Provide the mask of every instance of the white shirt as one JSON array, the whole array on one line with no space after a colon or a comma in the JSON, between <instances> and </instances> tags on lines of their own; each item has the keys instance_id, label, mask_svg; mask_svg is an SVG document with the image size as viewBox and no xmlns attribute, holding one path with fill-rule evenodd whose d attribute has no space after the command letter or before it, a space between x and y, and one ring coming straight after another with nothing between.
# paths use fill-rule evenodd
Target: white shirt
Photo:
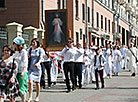
<instances>
[{"instance_id":1,"label":"white shirt","mask_svg":"<svg viewBox=\"0 0 138 102\"><path fill-rule=\"evenodd\" d=\"M90 64L90 58L89 60L88 56L84 56L83 59L86 67L88 67Z\"/></svg>"},{"instance_id":2,"label":"white shirt","mask_svg":"<svg viewBox=\"0 0 138 102\"><path fill-rule=\"evenodd\" d=\"M42 62L44 62L45 52L43 48L41 48L43 56L43 58Z\"/></svg>"},{"instance_id":3,"label":"white shirt","mask_svg":"<svg viewBox=\"0 0 138 102\"><path fill-rule=\"evenodd\" d=\"M64 62L74 62L75 60L76 49L73 47L69 47L68 49L64 48L61 52L61 53L59 54L64 55Z\"/></svg>"},{"instance_id":4,"label":"white shirt","mask_svg":"<svg viewBox=\"0 0 138 102\"><path fill-rule=\"evenodd\" d=\"M110 48L108 48L105 53L105 55L109 55L108 56L112 54L110 53L112 53Z\"/></svg>"},{"instance_id":5,"label":"white shirt","mask_svg":"<svg viewBox=\"0 0 138 102\"><path fill-rule=\"evenodd\" d=\"M15 58L15 59L18 64L18 72L16 73L22 73L23 69L23 68L27 68L26 69L27 72L28 64L28 58L27 51L24 49L23 48L20 54L19 51L15 51L14 55L13 53L13 58Z\"/></svg>"},{"instance_id":6,"label":"white shirt","mask_svg":"<svg viewBox=\"0 0 138 102\"><path fill-rule=\"evenodd\" d=\"M113 59L117 60L118 57L116 56L119 56L119 61L121 61L122 55L121 57L121 52L119 50L115 49L113 52Z\"/></svg>"},{"instance_id":7,"label":"white shirt","mask_svg":"<svg viewBox=\"0 0 138 102\"><path fill-rule=\"evenodd\" d=\"M120 51L122 55L122 56L126 57L127 55L127 50L129 49L125 48L121 48Z\"/></svg>"},{"instance_id":8,"label":"white shirt","mask_svg":"<svg viewBox=\"0 0 138 102\"><path fill-rule=\"evenodd\" d=\"M45 62L51 61L51 59L47 56L49 55L45 54L44 61Z\"/></svg>"},{"instance_id":9,"label":"white shirt","mask_svg":"<svg viewBox=\"0 0 138 102\"><path fill-rule=\"evenodd\" d=\"M85 52L88 56L92 51L90 49L84 49Z\"/></svg>"},{"instance_id":10,"label":"white shirt","mask_svg":"<svg viewBox=\"0 0 138 102\"><path fill-rule=\"evenodd\" d=\"M132 67L136 67L136 59L131 52L132 51L137 58L138 58L138 52L137 48L133 47L132 47L127 51L127 55L130 59L130 64ZM131 51L130 50L131 48Z\"/></svg>"},{"instance_id":11,"label":"white shirt","mask_svg":"<svg viewBox=\"0 0 138 102\"><path fill-rule=\"evenodd\" d=\"M75 62L83 62L84 49L80 48L78 49L77 47L76 49Z\"/></svg>"},{"instance_id":12,"label":"white shirt","mask_svg":"<svg viewBox=\"0 0 138 102\"><path fill-rule=\"evenodd\" d=\"M104 66L106 64L106 60L104 56L99 54L99 55L96 55L96 64L95 69L101 70L104 69ZM100 61L100 57L101 55L101 64ZM103 67L100 66L100 64L103 65ZM95 60L95 59L94 58L94 60ZM95 62L94 61L94 63L95 63Z\"/></svg>"},{"instance_id":13,"label":"white shirt","mask_svg":"<svg viewBox=\"0 0 138 102\"><path fill-rule=\"evenodd\" d=\"M91 65L95 64L94 63L94 56L97 54L94 52L92 50L90 54L89 52L88 58L89 56Z\"/></svg>"}]
</instances>

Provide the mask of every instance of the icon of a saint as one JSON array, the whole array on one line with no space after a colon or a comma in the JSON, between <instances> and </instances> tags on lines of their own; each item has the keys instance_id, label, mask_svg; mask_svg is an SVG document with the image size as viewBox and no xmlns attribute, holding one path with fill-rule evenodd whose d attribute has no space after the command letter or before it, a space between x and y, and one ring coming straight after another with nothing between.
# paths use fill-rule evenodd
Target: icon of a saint
<instances>
[{"instance_id":1,"label":"icon of a saint","mask_svg":"<svg viewBox=\"0 0 138 102\"><path fill-rule=\"evenodd\" d=\"M53 19L52 24L54 26L54 30L53 35L54 35L53 38L54 42L59 43L61 43L62 39L63 32L62 31L61 27L63 23L59 17L58 13L57 15L56 13L56 17Z\"/></svg>"}]
</instances>

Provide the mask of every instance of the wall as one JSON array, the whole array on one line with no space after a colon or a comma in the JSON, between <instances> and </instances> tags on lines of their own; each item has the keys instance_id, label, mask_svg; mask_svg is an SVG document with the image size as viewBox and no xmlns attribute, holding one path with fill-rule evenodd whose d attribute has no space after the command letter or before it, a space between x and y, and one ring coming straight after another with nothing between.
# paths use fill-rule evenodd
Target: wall
<instances>
[{"instance_id":1,"label":"wall","mask_svg":"<svg viewBox=\"0 0 138 102\"><path fill-rule=\"evenodd\" d=\"M113 17L113 13L108 10L102 6L100 6L102 5L97 2L95 2L95 6L94 13L95 11L94 16L94 23L96 27L97 18L96 14L98 11L99 15L99 31L102 35L105 34L109 34L110 36L110 41L113 41L113 37L112 28ZM101 15L103 15L103 29L101 29ZM105 30L105 16L107 19L107 33ZM110 20L110 33L108 30L108 20Z\"/></svg>"},{"instance_id":2,"label":"wall","mask_svg":"<svg viewBox=\"0 0 138 102\"><path fill-rule=\"evenodd\" d=\"M39 27L39 0L6 0L6 6L7 10L0 11L0 26L5 25L10 22L13 22L14 21L24 25L24 26L28 26L31 25L35 27Z\"/></svg>"}]
</instances>

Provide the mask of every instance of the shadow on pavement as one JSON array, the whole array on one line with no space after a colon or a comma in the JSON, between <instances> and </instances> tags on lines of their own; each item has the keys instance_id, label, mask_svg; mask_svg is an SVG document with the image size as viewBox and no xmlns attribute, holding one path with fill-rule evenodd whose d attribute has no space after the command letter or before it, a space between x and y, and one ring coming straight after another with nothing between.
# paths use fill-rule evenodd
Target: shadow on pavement
<instances>
[{"instance_id":1,"label":"shadow on pavement","mask_svg":"<svg viewBox=\"0 0 138 102\"><path fill-rule=\"evenodd\" d=\"M53 90L55 91L51 90L41 90L41 92L45 92L52 93L66 93L66 89L65 91L58 91L60 90L57 91Z\"/></svg>"},{"instance_id":2,"label":"shadow on pavement","mask_svg":"<svg viewBox=\"0 0 138 102\"><path fill-rule=\"evenodd\" d=\"M138 87L106 87L103 89L134 89L138 90Z\"/></svg>"},{"instance_id":3,"label":"shadow on pavement","mask_svg":"<svg viewBox=\"0 0 138 102\"><path fill-rule=\"evenodd\" d=\"M132 77L129 75L119 75L117 76L112 76L115 77Z\"/></svg>"}]
</instances>

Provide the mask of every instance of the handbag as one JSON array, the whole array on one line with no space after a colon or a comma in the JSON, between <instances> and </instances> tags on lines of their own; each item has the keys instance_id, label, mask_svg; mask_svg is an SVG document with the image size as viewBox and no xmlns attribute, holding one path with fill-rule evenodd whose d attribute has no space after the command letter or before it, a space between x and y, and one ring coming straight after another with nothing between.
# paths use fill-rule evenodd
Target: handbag
<instances>
[{"instance_id":1,"label":"handbag","mask_svg":"<svg viewBox=\"0 0 138 102\"><path fill-rule=\"evenodd\" d=\"M30 58L28 58L28 72L30 67L31 61L31 54L32 48L29 49L29 54Z\"/></svg>"},{"instance_id":2,"label":"handbag","mask_svg":"<svg viewBox=\"0 0 138 102\"><path fill-rule=\"evenodd\" d=\"M14 64L14 60L16 59L13 59L13 63L12 70L8 78L6 79L0 79L0 89L8 89L10 85L9 81L11 78L13 74Z\"/></svg>"}]
</instances>

